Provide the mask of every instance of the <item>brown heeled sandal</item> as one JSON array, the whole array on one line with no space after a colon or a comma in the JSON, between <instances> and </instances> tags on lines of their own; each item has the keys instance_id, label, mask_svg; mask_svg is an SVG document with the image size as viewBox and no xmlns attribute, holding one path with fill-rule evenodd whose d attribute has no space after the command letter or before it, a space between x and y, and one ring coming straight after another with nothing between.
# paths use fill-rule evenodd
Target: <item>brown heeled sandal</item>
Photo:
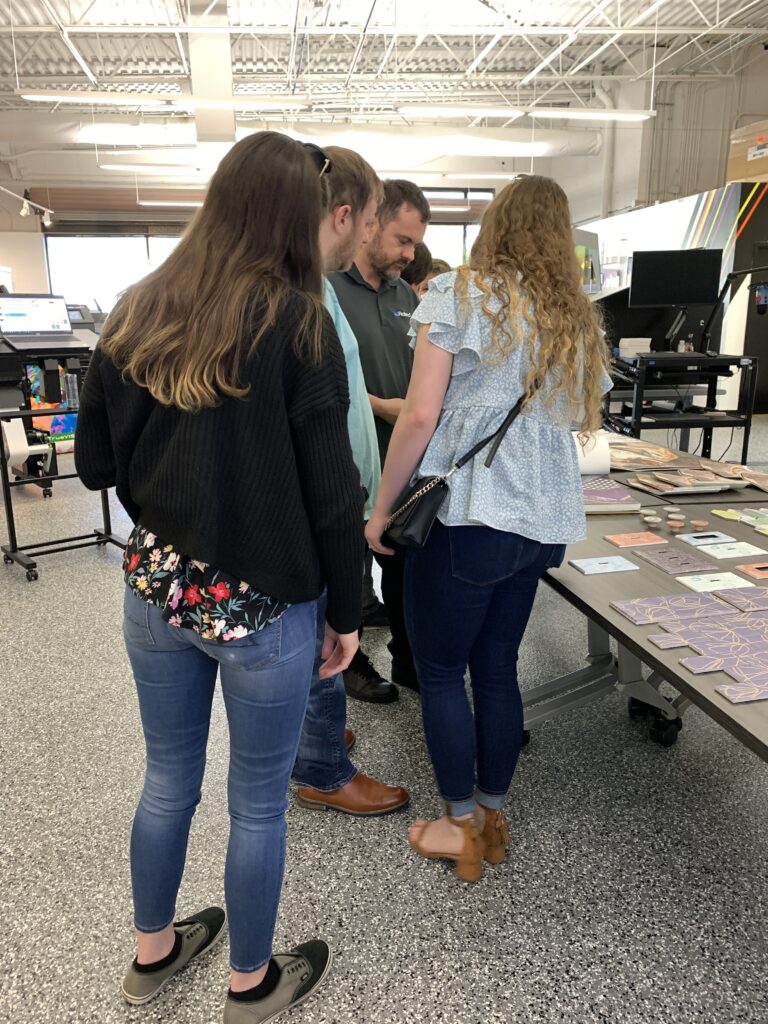
<instances>
[{"instance_id":1,"label":"brown heeled sandal","mask_svg":"<svg viewBox=\"0 0 768 1024\"><path fill-rule=\"evenodd\" d=\"M485 820L480 834L485 846L484 853L484 860L491 864L499 864L503 862L511 840L507 823L502 811L484 808Z\"/></svg>"},{"instance_id":2,"label":"brown heeled sandal","mask_svg":"<svg viewBox=\"0 0 768 1024\"><path fill-rule=\"evenodd\" d=\"M455 876L461 880L470 882L477 881L482 877L483 869L482 863L484 851L484 842L475 822L472 818L458 819L448 816L451 823L460 828L463 833L463 844L460 854L426 850L421 844L421 840L426 830L432 822L428 821L423 824L417 836L413 838L408 837L409 844L418 854L426 859L447 859L455 862Z\"/></svg>"}]
</instances>

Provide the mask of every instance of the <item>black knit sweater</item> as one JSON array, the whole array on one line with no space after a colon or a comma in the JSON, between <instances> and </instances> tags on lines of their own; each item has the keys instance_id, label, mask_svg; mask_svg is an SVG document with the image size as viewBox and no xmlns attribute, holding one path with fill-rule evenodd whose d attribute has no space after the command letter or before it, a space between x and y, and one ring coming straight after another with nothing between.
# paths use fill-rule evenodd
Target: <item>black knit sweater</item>
<instances>
[{"instance_id":1,"label":"black knit sweater","mask_svg":"<svg viewBox=\"0 0 768 1024\"><path fill-rule=\"evenodd\" d=\"M297 603L315 599L328 586L327 621L340 633L356 631L361 618L362 536L362 494L347 431L348 387L343 353L330 317L324 314L325 355L319 367L296 355L293 340L295 304L260 341L241 374L251 390L245 399L224 398L218 406L193 414L159 404L146 389L124 381L120 372L97 346L81 393L75 445L76 469L88 489L115 487L119 499L131 517L188 556L221 569L282 602Z\"/></svg>"}]
</instances>

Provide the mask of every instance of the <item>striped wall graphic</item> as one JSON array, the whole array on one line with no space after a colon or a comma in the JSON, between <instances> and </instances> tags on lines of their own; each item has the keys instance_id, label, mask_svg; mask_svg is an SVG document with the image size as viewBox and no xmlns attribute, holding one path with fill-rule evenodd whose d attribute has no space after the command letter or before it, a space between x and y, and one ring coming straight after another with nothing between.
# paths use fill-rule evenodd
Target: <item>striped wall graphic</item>
<instances>
[{"instance_id":1,"label":"striped wall graphic","mask_svg":"<svg viewBox=\"0 0 768 1024\"><path fill-rule=\"evenodd\" d=\"M768 183L757 183L749 187L745 198L741 202L742 184L734 183L699 195L683 243L682 248L722 248L724 252L723 261L723 276L731 270L736 242L760 205L768 194Z\"/></svg>"}]
</instances>

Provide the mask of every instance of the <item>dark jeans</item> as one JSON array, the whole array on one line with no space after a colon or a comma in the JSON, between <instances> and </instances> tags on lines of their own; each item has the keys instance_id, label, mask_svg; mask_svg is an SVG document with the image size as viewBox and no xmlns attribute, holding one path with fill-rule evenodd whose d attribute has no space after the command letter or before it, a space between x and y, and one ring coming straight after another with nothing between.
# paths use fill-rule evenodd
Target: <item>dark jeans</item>
<instances>
[{"instance_id":1,"label":"dark jeans","mask_svg":"<svg viewBox=\"0 0 768 1024\"><path fill-rule=\"evenodd\" d=\"M409 549L405 577L406 618L421 690L422 712L426 740L441 795L454 815L470 813L477 799L486 807L501 808L514 772L522 743L523 713L517 675L518 651L531 611L539 579L547 568L561 564L565 546L544 544L484 526L445 527L437 521L423 549ZM474 702L474 716L463 681L469 666Z\"/></svg>"},{"instance_id":2,"label":"dark jeans","mask_svg":"<svg viewBox=\"0 0 768 1024\"><path fill-rule=\"evenodd\" d=\"M318 599L318 615L315 658L308 702L292 777L298 785L311 787L324 792L329 792L344 786L354 778L356 770L349 757L344 740L346 720L346 695L342 673L322 680L319 675L325 628L325 615L327 604L327 594Z\"/></svg>"},{"instance_id":3,"label":"dark jeans","mask_svg":"<svg viewBox=\"0 0 768 1024\"><path fill-rule=\"evenodd\" d=\"M387 645L392 656L393 666L405 674L413 671L413 656L405 619L404 606L404 578L406 558L406 549L395 545L395 554L390 556L375 554L375 558L382 570L382 579L381 586L383 599L387 612L392 639Z\"/></svg>"},{"instance_id":4,"label":"dark jeans","mask_svg":"<svg viewBox=\"0 0 768 1024\"><path fill-rule=\"evenodd\" d=\"M224 643L202 640L193 630L172 626L163 620L160 609L141 600L126 587L124 602L124 637L136 682L147 755L145 783L134 820L131 842L131 866L136 928L144 932L162 931L175 917L176 898L183 872L190 826L201 792L212 703L218 673L220 677L230 736L228 791L230 830L224 880L229 926L231 963L234 970L250 972L269 961L282 883L285 853L287 790L298 747L315 658L317 626L317 602L292 605L279 620L246 637Z\"/></svg>"}]
</instances>

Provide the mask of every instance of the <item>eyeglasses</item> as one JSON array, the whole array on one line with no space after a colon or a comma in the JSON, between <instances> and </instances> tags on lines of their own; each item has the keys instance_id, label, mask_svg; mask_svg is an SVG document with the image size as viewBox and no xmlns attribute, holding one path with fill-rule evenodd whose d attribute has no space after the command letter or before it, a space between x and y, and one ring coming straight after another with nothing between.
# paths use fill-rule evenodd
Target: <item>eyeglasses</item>
<instances>
[{"instance_id":1,"label":"eyeglasses","mask_svg":"<svg viewBox=\"0 0 768 1024\"><path fill-rule=\"evenodd\" d=\"M332 169L332 162L325 152L318 146L312 143L303 143L304 147L317 166L320 178L325 174L331 173Z\"/></svg>"}]
</instances>

